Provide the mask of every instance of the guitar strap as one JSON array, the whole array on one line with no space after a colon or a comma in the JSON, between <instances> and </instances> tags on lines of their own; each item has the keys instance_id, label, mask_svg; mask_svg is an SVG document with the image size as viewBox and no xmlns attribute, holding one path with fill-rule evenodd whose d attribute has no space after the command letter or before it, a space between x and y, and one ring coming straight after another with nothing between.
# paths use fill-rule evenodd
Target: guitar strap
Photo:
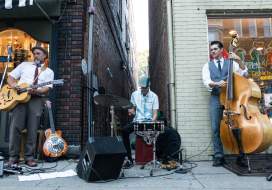
<instances>
[{"instance_id":1,"label":"guitar strap","mask_svg":"<svg viewBox=\"0 0 272 190\"><path fill-rule=\"evenodd\" d=\"M40 72L36 75L34 79L32 84L35 84L38 79L39 75L44 71L46 70L47 66L44 64L41 68Z\"/></svg>"}]
</instances>

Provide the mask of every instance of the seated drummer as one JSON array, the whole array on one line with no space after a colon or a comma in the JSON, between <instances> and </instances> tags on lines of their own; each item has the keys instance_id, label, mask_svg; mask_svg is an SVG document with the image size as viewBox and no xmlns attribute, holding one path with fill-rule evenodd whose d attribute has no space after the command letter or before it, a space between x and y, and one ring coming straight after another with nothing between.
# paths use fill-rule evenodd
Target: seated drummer
<instances>
[{"instance_id":1,"label":"seated drummer","mask_svg":"<svg viewBox=\"0 0 272 190\"><path fill-rule=\"evenodd\" d=\"M133 92L131 96L131 100L130 100L133 105L133 108L129 109L128 112L129 116L134 116L133 121L133 122L137 122L156 121L157 119L159 106L158 97L155 93L150 90L150 81L148 77L141 77L139 81L139 83L140 89ZM127 156L128 160L124 163L124 168L131 168L133 165L133 159L132 159L130 143L129 136L134 130L133 123L129 123L123 128L122 132L122 136L125 147L127 151Z\"/></svg>"}]
</instances>

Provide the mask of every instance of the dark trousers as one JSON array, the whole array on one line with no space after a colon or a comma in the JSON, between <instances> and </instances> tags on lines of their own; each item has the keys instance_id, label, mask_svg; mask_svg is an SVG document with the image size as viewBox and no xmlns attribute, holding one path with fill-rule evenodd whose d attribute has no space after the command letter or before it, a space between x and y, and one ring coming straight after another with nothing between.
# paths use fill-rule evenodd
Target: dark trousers
<instances>
[{"instance_id":1,"label":"dark trousers","mask_svg":"<svg viewBox=\"0 0 272 190\"><path fill-rule=\"evenodd\" d=\"M123 127L122 132L122 136L124 145L127 151L127 156L129 160L133 162L131 151L131 148L130 141L129 137L132 132L134 132L134 128L133 123L128 123L127 125Z\"/></svg>"},{"instance_id":2,"label":"dark trousers","mask_svg":"<svg viewBox=\"0 0 272 190\"><path fill-rule=\"evenodd\" d=\"M39 126L40 122L40 118L42 113L43 103L43 98L39 97L33 97L29 102L21 104L18 104L11 112L11 120L10 129L9 142L10 140L9 147L9 159L12 160L18 160L19 158L20 148L21 136L21 132L25 127L27 130L27 140L25 146L25 150L24 154L25 160L29 160L33 159L35 149L36 145L37 134L37 130Z\"/></svg>"},{"instance_id":3,"label":"dark trousers","mask_svg":"<svg viewBox=\"0 0 272 190\"><path fill-rule=\"evenodd\" d=\"M210 102L210 111L211 125L213 137L214 159L220 159L223 157L224 157L223 147L220 136L220 123L222 119L223 111L222 106L221 108L219 96L215 95L211 95Z\"/></svg>"}]
</instances>

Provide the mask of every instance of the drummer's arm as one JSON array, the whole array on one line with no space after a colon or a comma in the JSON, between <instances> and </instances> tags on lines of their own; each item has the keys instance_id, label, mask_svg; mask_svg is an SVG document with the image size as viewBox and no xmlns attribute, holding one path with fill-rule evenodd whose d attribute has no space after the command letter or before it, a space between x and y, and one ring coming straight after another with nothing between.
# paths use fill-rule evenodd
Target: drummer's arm
<instances>
[{"instance_id":1,"label":"drummer's arm","mask_svg":"<svg viewBox=\"0 0 272 190\"><path fill-rule=\"evenodd\" d=\"M158 116L158 110L156 108L154 111L153 109L153 114L152 121L156 121Z\"/></svg>"}]
</instances>

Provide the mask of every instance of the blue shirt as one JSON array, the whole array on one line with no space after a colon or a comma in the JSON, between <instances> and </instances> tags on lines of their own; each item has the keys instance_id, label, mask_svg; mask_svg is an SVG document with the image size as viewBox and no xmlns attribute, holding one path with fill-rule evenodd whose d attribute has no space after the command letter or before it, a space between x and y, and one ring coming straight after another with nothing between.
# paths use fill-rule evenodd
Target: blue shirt
<instances>
[{"instance_id":1,"label":"blue shirt","mask_svg":"<svg viewBox=\"0 0 272 190\"><path fill-rule=\"evenodd\" d=\"M136 90L138 91L133 92L131 96L131 102L136 108L136 114L133 121L151 121L153 116L153 111L159 109L159 104L158 97L155 93L150 90L149 91L145 97L141 92L141 90Z\"/></svg>"}]
</instances>

